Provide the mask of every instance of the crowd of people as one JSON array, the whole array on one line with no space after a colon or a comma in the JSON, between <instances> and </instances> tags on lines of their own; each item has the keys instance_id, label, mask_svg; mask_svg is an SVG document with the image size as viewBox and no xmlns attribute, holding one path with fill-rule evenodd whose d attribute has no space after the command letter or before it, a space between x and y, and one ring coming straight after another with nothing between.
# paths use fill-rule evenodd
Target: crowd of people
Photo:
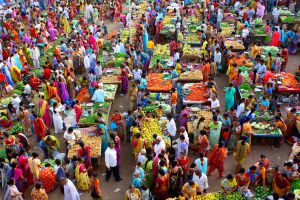
<instances>
[{"instance_id":1,"label":"crowd of people","mask_svg":"<svg viewBox=\"0 0 300 200\"><path fill-rule=\"evenodd\" d=\"M289 56L297 53L299 34L298 28L278 24L279 12L275 1L249 0L204 1L192 2L155 1L148 4L145 13L137 19L132 16L142 2L132 2L129 13L125 13L123 9L124 3L117 1L54 1L34 0L13 4L1 2L0 80L1 100L10 97L9 102L1 101L0 120L0 134L2 142L0 159L1 183L5 193L4 200L18 200L31 198L25 195L25 191L32 188L30 195L33 200L47 200L49 192L59 189L67 200L80 200L79 191L90 191L90 196L94 199L102 199L99 176L92 160L91 151L93 147L85 144L77 130L79 123L85 110L78 93L86 87L93 103L105 103L106 94L103 88L103 70L108 62L119 54L125 54L125 60L120 67L120 98L127 99L122 105L127 112L126 114L116 110L106 119L103 112L97 111L96 126L96 136L101 138L101 151L105 165L105 182L109 181L112 173L116 182L122 181L120 172L121 160L121 142L129 143L136 163L129 188L124 194L126 200L143 200L175 198L182 196L187 199L209 192L208 178L217 168L219 178L226 178L220 182L221 193L229 194L237 191L246 198L252 198L254 194L253 189L260 185L272 187L272 199L295 199L294 191L290 191L290 182L298 180L300 176L300 141L297 137L296 122L299 118L299 108L295 107L288 111L287 116L281 115L283 107L272 100L275 91L272 82L273 73L278 73L286 71ZM208 105L212 116L206 124L205 117L199 116L192 122L193 132L189 131L190 109L182 102L186 94L178 78L184 71L181 60L182 56L183 36L187 29L188 19L191 15L201 19L201 29L197 33L201 46L201 58L198 64L202 66L203 78L207 88ZM170 41L170 62L172 86L170 98L164 101L172 108L168 111L159 105L154 112L145 112L144 108L151 104L148 77L150 72L164 73L164 64L159 60L150 67L156 43L165 43L160 33L166 13L175 15L175 40ZM274 146L278 147L292 138L294 142L288 161L282 166L271 166L266 154L254 159L253 166L244 166L245 161L255 147L252 144L253 133L251 124L255 118L263 116L266 110L274 115L274 129L280 129L283 136L274 141ZM245 98L236 98L238 87L247 81L235 61L234 46L224 47L225 38L221 34L221 22L230 8L238 16L235 22L244 25L234 32L240 33L244 45L255 65L249 73L249 85L264 84L263 94L259 99L254 93ZM273 56L270 51L266 57L261 56L262 51L260 43L250 41L250 29L252 22L259 18L269 39L269 45L281 47L281 52ZM166 120L164 135L153 134L150 142L146 140L143 134L144 123L150 120L163 118ZM108 32L108 23L120 23L122 27L135 26L136 30L132 35L124 40L117 30ZM224 168L225 160L232 153L237 166L231 174L225 174ZM228 88L218 88L215 80L220 78L224 72L228 77ZM76 156L68 157L68 153L74 144L78 145ZM294 15L297 11L295 0L287 4ZM74 111L74 120L67 124L65 119ZM192 151L198 155L196 160L189 159ZM225 105L221 104L221 92L225 94ZM170 8L175 2L180 9ZM13 131L18 123L20 127ZM38 74L32 72L42 71Z\"/></svg>"}]
</instances>

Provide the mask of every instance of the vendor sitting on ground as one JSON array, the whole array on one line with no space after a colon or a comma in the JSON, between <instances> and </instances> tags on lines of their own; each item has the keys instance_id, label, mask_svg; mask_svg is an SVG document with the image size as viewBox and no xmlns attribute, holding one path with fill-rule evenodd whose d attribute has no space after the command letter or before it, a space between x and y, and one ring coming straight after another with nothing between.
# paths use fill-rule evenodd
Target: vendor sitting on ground
<instances>
[{"instance_id":1,"label":"vendor sitting on ground","mask_svg":"<svg viewBox=\"0 0 300 200\"><path fill-rule=\"evenodd\" d=\"M263 96L262 100L259 102L259 111L261 112L265 112L267 109L268 111L268 109L270 105L269 100L265 97L267 96Z\"/></svg>"},{"instance_id":2,"label":"vendor sitting on ground","mask_svg":"<svg viewBox=\"0 0 300 200\"><path fill-rule=\"evenodd\" d=\"M229 174L224 181L221 182L221 188L223 193L232 193L236 191L238 187L236 179L230 174Z\"/></svg>"}]
</instances>

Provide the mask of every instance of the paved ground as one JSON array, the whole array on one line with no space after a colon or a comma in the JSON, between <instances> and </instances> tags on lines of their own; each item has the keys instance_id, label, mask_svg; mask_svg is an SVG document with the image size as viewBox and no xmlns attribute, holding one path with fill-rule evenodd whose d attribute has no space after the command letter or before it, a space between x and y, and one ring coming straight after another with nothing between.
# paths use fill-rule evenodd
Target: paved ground
<instances>
[{"instance_id":1,"label":"paved ground","mask_svg":"<svg viewBox=\"0 0 300 200\"><path fill-rule=\"evenodd\" d=\"M131 176L134 170L135 162L131 153L131 149L129 143L124 142L122 145L121 156L121 166L120 173L123 180L117 183L112 179L108 182L104 182L104 176L105 170L104 161L101 157L101 163L99 168L94 170L99 174L101 181L101 189L103 192L103 199L108 200L119 200L124 198L125 191L126 191L131 181ZM259 157L260 153L264 153L268 156L271 161L270 166L281 165L287 158L290 151L291 146L285 144L279 149L275 149L270 146L263 146L257 145L253 146L252 152L252 156L246 159L245 166L249 166L257 161ZM122 96L117 95L113 105L112 110L117 109L123 112L127 111L128 107L128 96ZM219 186L221 179L218 178L217 172L214 172L210 178L209 176L209 191L217 191L221 188ZM296 56L290 56L287 71L291 72L295 71L300 62L300 53ZM233 173L234 165L233 155L230 155L225 162L225 175L229 173ZM227 78L222 74L215 79L220 89L225 87L227 83ZM49 193L49 199L63 199L63 195L57 190ZM80 194L82 200L87 200L91 199L89 192L84 192ZM117 30L120 28L119 24L110 24L108 27L109 31L113 30ZM191 161L194 161L197 156L190 152L189 156ZM224 95L220 93L219 96L221 102L224 106ZM26 199L30 199L30 191L28 188L26 194ZM2 190L0 193L0 200L3 196ZM33 142L34 146L36 144Z\"/></svg>"}]
</instances>

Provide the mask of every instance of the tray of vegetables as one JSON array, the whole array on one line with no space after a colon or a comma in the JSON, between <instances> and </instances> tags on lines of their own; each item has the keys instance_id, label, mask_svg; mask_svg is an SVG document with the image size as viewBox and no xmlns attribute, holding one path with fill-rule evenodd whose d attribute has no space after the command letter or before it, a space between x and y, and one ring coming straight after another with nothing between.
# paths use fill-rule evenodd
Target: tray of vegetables
<instances>
[{"instance_id":1,"label":"tray of vegetables","mask_svg":"<svg viewBox=\"0 0 300 200\"><path fill-rule=\"evenodd\" d=\"M281 16L280 19L282 23L294 23L294 17L290 16Z\"/></svg>"},{"instance_id":2,"label":"tray of vegetables","mask_svg":"<svg viewBox=\"0 0 300 200\"><path fill-rule=\"evenodd\" d=\"M114 84L103 84L103 89L105 92L105 100L109 101L113 101L115 97L116 92L118 87L118 85Z\"/></svg>"},{"instance_id":3,"label":"tray of vegetables","mask_svg":"<svg viewBox=\"0 0 300 200\"><path fill-rule=\"evenodd\" d=\"M103 83L112 84L121 84L121 80L120 80L119 76L113 75L105 75L107 76L102 76L101 80L102 80Z\"/></svg>"},{"instance_id":4,"label":"tray of vegetables","mask_svg":"<svg viewBox=\"0 0 300 200\"><path fill-rule=\"evenodd\" d=\"M279 51L278 47L272 46L263 46L261 47L262 51L263 54L268 55L269 51L271 53L274 58L279 52Z\"/></svg>"},{"instance_id":5,"label":"tray of vegetables","mask_svg":"<svg viewBox=\"0 0 300 200\"><path fill-rule=\"evenodd\" d=\"M15 134L22 133L24 130L21 122L16 122L13 126L11 130L10 129L10 134Z\"/></svg>"},{"instance_id":6,"label":"tray of vegetables","mask_svg":"<svg viewBox=\"0 0 300 200\"><path fill-rule=\"evenodd\" d=\"M166 78L164 74L160 73L150 73L148 76L148 91L159 92L170 92L172 87L172 85L171 80Z\"/></svg>"},{"instance_id":7,"label":"tray of vegetables","mask_svg":"<svg viewBox=\"0 0 300 200\"><path fill-rule=\"evenodd\" d=\"M209 97L207 92L208 92L206 85L203 83L194 83L192 84L188 83L183 86L183 87L185 95L183 102L185 104L194 104L203 103L207 101Z\"/></svg>"},{"instance_id":8,"label":"tray of vegetables","mask_svg":"<svg viewBox=\"0 0 300 200\"><path fill-rule=\"evenodd\" d=\"M273 126L267 123L259 122L260 123L254 122L252 122L251 125L253 129L252 128L253 134L254 136L263 137L282 137L282 133L280 129L277 129L273 130L274 128Z\"/></svg>"},{"instance_id":9,"label":"tray of vegetables","mask_svg":"<svg viewBox=\"0 0 300 200\"><path fill-rule=\"evenodd\" d=\"M272 194L272 190L271 187L267 186L264 188L261 186L256 186L254 193L254 196L253 200L259 200L264 199L268 196Z\"/></svg>"}]
</instances>

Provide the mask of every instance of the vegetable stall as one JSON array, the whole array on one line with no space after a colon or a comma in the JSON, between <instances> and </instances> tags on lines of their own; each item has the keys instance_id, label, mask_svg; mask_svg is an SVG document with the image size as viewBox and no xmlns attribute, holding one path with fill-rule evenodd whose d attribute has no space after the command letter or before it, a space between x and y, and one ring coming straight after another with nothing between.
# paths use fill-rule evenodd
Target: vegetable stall
<instances>
[{"instance_id":1,"label":"vegetable stall","mask_svg":"<svg viewBox=\"0 0 300 200\"><path fill-rule=\"evenodd\" d=\"M185 83L183 87L184 93L183 104L202 104L207 102L209 97L208 95L208 91L205 83Z\"/></svg>"},{"instance_id":2,"label":"vegetable stall","mask_svg":"<svg viewBox=\"0 0 300 200\"><path fill-rule=\"evenodd\" d=\"M172 87L171 77L168 75L160 73L152 73L148 74L148 79L147 84L148 82L148 88L147 86L148 91L153 92L170 92Z\"/></svg>"}]
</instances>

